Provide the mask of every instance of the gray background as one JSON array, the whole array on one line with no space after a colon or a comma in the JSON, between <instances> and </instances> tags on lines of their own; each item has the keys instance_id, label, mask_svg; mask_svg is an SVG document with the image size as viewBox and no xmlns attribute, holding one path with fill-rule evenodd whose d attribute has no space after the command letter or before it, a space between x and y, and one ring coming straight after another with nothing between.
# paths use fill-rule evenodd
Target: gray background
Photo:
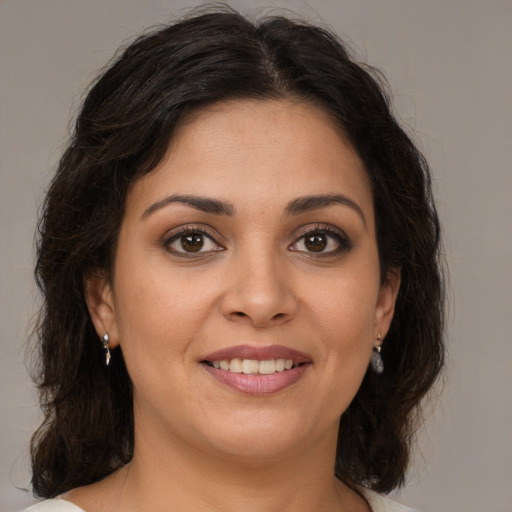
<instances>
[{"instance_id":1,"label":"gray background","mask_svg":"<svg viewBox=\"0 0 512 512\"><path fill-rule=\"evenodd\" d=\"M235 1L231 4L247 12L271 6L291 9L311 19L323 18L354 47L359 58L384 69L394 93L398 115L411 128L433 167L436 194L444 227L446 256L450 271L449 361L441 398L433 402L421 437L414 467L399 499L425 512L503 512L512 510L512 451L511 446L512 406L512 171L512 2L508 0L387 0L323 0L271 2L267 1ZM27 487L29 480L27 449L29 438L38 421L36 398L23 363L25 339L38 300L32 283L33 241L36 213L49 178L66 140L69 121L77 110L84 89L120 43L150 25L165 21L196 2L163 0L0 0L0 367L0 509L9 512L31 502L30 494L17 489Z\"/></svg>"}]
</instances>

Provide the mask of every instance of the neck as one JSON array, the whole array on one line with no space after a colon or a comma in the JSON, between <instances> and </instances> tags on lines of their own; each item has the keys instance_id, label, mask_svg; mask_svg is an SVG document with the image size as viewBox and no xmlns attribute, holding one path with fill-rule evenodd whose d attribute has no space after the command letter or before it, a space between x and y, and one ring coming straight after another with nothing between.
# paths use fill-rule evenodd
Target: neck
<instances>
[{"instance_id":1,"label":"neck","mask_svg":"<svg viewBox=\"0 0 512 512\"><path fill-rule=\"evenodd\" d=\"M271 456L254 455L258 450L248 450L249 455L234 454L212 449L211 445L191 444L183 439L172 437L166 429L136 422L134 456L130 463L108 477L94 484L71 491L63 496L88 512L140 512L144 510L155 512L237 512L241 510L248 512L276 511L283 512L328 512L370 512L369 506L361 496L334 478L334 458L337 435L337 423L321 437L305 441L288 449L275 449Z\"/></svg>"},{"instance_id":2,"label":"neck","mask_svg":"<svg viewBox=\"0 0 512 512\"><path fill-rule=\"evenodd\" d=\"M335 446L332 435L288 453L284 451L272 457L236 457L231 454L213 453L207 450L189 446L178 440L162 443L161 437L157 436L152 443L144 431L144 443L137 443L137 433L133 461L120 472L118 481L123 483L119 495L119 510L128 511L151 510L155 512L169 512L171 505L173 511L230 512L243 510L247 512L276 510L283 511L368 510L362 498L335 479L333 473Z\"/></svg>"}]
</instances>

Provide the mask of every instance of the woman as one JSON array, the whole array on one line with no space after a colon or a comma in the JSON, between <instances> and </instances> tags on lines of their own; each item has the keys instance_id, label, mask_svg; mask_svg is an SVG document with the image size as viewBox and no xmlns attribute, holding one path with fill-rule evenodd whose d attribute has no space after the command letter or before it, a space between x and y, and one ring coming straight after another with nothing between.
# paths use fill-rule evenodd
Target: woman
<instances>
[{"instance_id":1,"label":"woman","mask_svg":"<svg viewBox=\"0 0 512 512\"><path fill-rule=\"evenodd\" d=\"M323 29L277 17L253 23L229 9L199 14L139 38L125 50L93 86L78 117L76 129L49 190L41 222L36 275L45 300L37 336L41 351L40 389L45 419L32 441L33 485L35 495L48 498L30 511L228 511L233 510L398 511L407 509L380 496L402 485L420 404L442 368L442 279L439 263L439 227L426 162L394 119L375 74L352 61L340 41Z\"/></svg>"}]
</instances>

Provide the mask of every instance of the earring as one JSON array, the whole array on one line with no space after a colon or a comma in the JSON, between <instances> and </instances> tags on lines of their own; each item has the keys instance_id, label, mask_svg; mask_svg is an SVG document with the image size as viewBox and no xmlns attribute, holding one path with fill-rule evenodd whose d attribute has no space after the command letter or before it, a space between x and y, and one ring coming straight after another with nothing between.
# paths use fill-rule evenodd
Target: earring
<instances>
[{"instance_id":1,"label":"earring","mask_svg":"<svg viewBox=\"0 0 512 512\"><path fill-rule=\"evenodd\" d=\"M111 354L109 344L109 335L107 332L103 335L102 339L103 347L103 351L105 355L105 360L106 366L109 366L111 357Z\"/></svg>"},{"instance_id":2,"label":"earring","mask_svg":"<svg viewBox=\"0 0 512 512\"><path fill-rule=\"evenodd\" d=\"M376 344L373 346L373 350L371 355L371 359L370 363L373 371L380 376L384 370L384 365L383 360L380 353L381 351L382 338L379 332L376 340Z\"/></svg>"}]
</instances>

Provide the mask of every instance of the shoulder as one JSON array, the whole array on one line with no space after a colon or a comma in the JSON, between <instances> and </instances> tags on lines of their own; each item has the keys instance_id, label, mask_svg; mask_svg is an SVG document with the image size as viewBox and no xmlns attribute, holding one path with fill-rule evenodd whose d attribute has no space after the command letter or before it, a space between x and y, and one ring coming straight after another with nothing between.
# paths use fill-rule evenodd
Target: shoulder
<instances>
[{"instance_id":1,"label":"shoulder","mask_svg":"<svg viewBox=\"0 0 512 512\"><path fill-rule=\"evenodd\" d=\"M373 512L415 512L414 510L404 505L398 503L388 498L382 496L372 491L367 489L361 488L360 490L363 495L368 502Z\"/></svg>"},{"instance_id":2,"label":"shoulder","mask_svg":"<svg viewBox=\"0 0 512 512\"><path fill-rule=\"evenodd\" d=\"M66 500L60 499L48 499L40 502L27 508L23 512L86 512L76 505Z\"/></svg>"}]
</instances>

